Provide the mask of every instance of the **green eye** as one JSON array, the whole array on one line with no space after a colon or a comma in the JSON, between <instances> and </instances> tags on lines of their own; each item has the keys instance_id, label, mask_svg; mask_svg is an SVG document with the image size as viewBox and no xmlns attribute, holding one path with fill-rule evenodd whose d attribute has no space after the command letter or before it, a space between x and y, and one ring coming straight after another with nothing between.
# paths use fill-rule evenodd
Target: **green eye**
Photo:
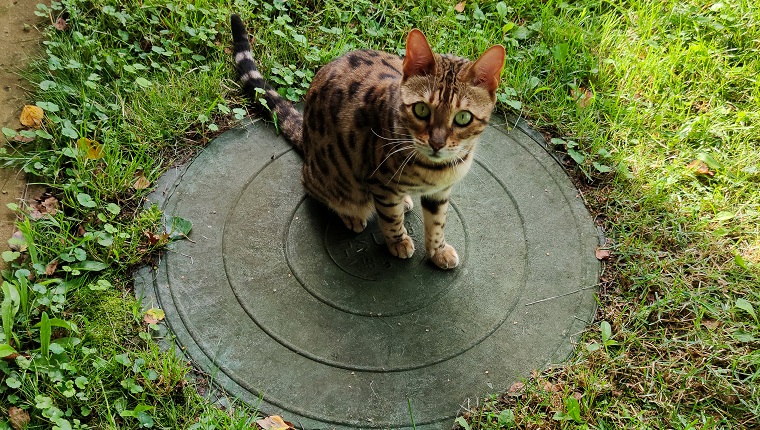
<instances>
[{"instance_id":1,"label":"green eye","mask_svg":"<svg viewBox=\"0 0 760 430\"><path fill-rule=\"evenodd\" d=\"M465 126L469 125L472 121L473 117L471 113L468 111L460 111L455 115L454 120L455 123L460 126Z\"/></svg>"},{"instance_id":2,"label":"green eye","mask_svg":"<svg viewBox=\"0 0 760 430\"><path fill-rule=\"evenodd\" d=\"M430 115L430 109L428 105L422 102L414 104L412 108L414 115L419 119L423 120L427 119Z\"/></svg>"}]
</instances>

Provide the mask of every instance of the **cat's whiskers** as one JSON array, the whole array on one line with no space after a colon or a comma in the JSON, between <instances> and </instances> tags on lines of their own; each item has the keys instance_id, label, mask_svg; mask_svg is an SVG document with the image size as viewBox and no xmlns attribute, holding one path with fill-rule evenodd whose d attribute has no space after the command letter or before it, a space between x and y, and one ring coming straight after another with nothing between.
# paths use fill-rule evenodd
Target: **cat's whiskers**
<instances>
[{"instance_id":1,"label":"cat's whiskers","mask_svg":"<svg viewBox=\"0 0 760 430\"><path fill-rule=\"evenodd\" d=\"M397 125L393 125L390 127L384 127L382 130L391 134L393 135L412 136L409 132L409 130L405 125L401 124L395 124ZM400 109L396 108L392 110L394 110L396 114L400 114ZM405 132L407 133L400 133L396 130L401 130Z\"/></svg>"},{"instance_id":2,"label":"cat's whiskers","mask_svg":"<svg viewBox=\"0 0 760 430\"><path fill-rule=\"evenodd\" d=\"M409 145L393 150L388 154L386 156L378 165L369 176L370 177L374 176L374 175L381 166L393 155L399 152L410 149L412 149L415 147L412 145Z\"/></svg>"},{"instance_id":3,"label":"cat's whiskers","mask_svg":"<svg viewBox=\"0 0 760 430\"><path fill-rule=\"evenodd\" d=\"M408 155L404 160L400 166L386 184L388 186L393 179L393 178L397 176L398 174L397 184L399 184L402 176L404 167L408 164L412 157L417 156L415 155L419 153L416 151L414 151Z\"/></svg>"},{"instance_id":4,"label":"cat's whiskers","mask_svg":"<svg viewBox=\"0 0 760 430\"><path fill-rule=\"evenodd\" d=\"M412 140L399 140L397 141L393 141L386 143L381 146L384 148L390 146L392 146L391 151L399 145L408 144L412 144L416 143Z\"/></svg>"},{"instance_id":5,"label":"cat's whiskers","mask_svg":"<svg viewBox=\"0 0 760 430\"><path fill-rule=\"evenodd\" d=\"M390 138L383 136L379 134L373 129L371 129L372 133L377 137L383 140L390 141L398 141L407 140L407 141L413 136L409 135L405 135L404 138Z\"/></svg>"}]
</instances>

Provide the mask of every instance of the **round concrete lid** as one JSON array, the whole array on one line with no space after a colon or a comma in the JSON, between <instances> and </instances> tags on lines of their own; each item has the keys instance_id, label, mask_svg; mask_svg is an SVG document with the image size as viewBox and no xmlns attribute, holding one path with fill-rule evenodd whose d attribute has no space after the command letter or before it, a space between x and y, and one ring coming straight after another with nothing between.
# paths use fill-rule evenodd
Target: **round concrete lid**
<instances>
[{"instance_id":1,"label":"round concrete lid","mask_svg":"<svg viewBox=\"0 0 760 430\"><path fill-rule=\"evenodd\" d=\"M258 122L228 132L213 141L189 166L166 173L151 200L162 205L167 216L178 215L193 222L190 239L172 243L155 272L140 271L136 279L147 306L160 306L176 339L190 357L232 395L306 428L448 428L461 406L487 394L502 392L537 369L568 357L575 337L593 317L599 264L594 255L599 235L576 189L553 158L540 146L541 137L522 126L508 130L503 126L490 126L483 134L472 170L454 190L446 229L447 241L458 249L462 265L453 271L438 270L423 254L421 213L415 208L405 222L418 251L410 260L391 257L374 222L360 235L347 230L336 216L304 195L300 181L300 157L268 125Z\"/></svg>"}]
</instances>

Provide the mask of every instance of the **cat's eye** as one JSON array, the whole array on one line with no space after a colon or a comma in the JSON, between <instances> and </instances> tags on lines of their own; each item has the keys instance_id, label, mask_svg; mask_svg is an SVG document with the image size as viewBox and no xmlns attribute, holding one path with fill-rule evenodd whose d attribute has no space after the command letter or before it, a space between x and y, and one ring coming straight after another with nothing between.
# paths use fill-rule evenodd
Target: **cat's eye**
<instances>
[{"instance_id":1,"label":"cat's eye","mask_svg":"<svg viewBox=\"0 0 760 430\"><path fill-rule=\"evenodd\" d=\"M412 108L414 114L418 119L425 120L429 117L431 112L429 107L426 103L418 102L413 105Z\"/></svg>"},{"instance_id":2,"label":"cat's eye","mask_svg":"<svg viewBox=\"0 0 760 430\"><path fill-rule=\"evenodd\" d=\"M460 111L455 115L454 120L455 124L459 126L466 126L470 124L472 122L473 118L472 114L468 111Z\"/></svg>"}]
</instances>

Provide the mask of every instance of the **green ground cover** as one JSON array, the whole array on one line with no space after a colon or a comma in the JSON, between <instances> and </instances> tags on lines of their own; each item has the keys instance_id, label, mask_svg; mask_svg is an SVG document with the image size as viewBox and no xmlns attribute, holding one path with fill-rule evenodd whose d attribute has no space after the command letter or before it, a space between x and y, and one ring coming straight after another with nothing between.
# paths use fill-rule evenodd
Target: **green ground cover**
<instances>
[{"instance_id":1,"label":"green ground cover","mask_svg":"<svg viewBox=\"0 0 760 430\"><path fill-rule=\"evenodd\" d=\"M3 257L13 268L3 273L0 353L0 429L30 417L30 428L250 428L256 411L245 407L219 408L203 396L207 381L173 353L162 353L150 336L150 325L129 287L131 270L172 239L163 233L160 210L139 205L162 170L188 156L248 113L233 74L227 16L233 11L242 14L255 39L254 51L263 72L291 101L301 99L316 68L348 49L369 47L402 53L405 34L415 26L426 32L435 50L473 57L495 42L505 44L508 56L499 93L499 110L527 118L563 152L589 206L609 235L609 255L602 278L597 321L583 336L568 363L535 374L505 393L495 393L456 420L464 428L754 428L760 415L760 129L760 7L752 0L706 2L668 0L467 2L459 13L456 2L368 0L311 2L209 1L171 3L159 1L69 0L38 7L45 38L44 52L27 75L35 90L28 99L46 112L40 130L2 130L12 148L2 158L48 188L53 199L34 207L17 206L19 234Z\"/></svg>"}]
</instances>

